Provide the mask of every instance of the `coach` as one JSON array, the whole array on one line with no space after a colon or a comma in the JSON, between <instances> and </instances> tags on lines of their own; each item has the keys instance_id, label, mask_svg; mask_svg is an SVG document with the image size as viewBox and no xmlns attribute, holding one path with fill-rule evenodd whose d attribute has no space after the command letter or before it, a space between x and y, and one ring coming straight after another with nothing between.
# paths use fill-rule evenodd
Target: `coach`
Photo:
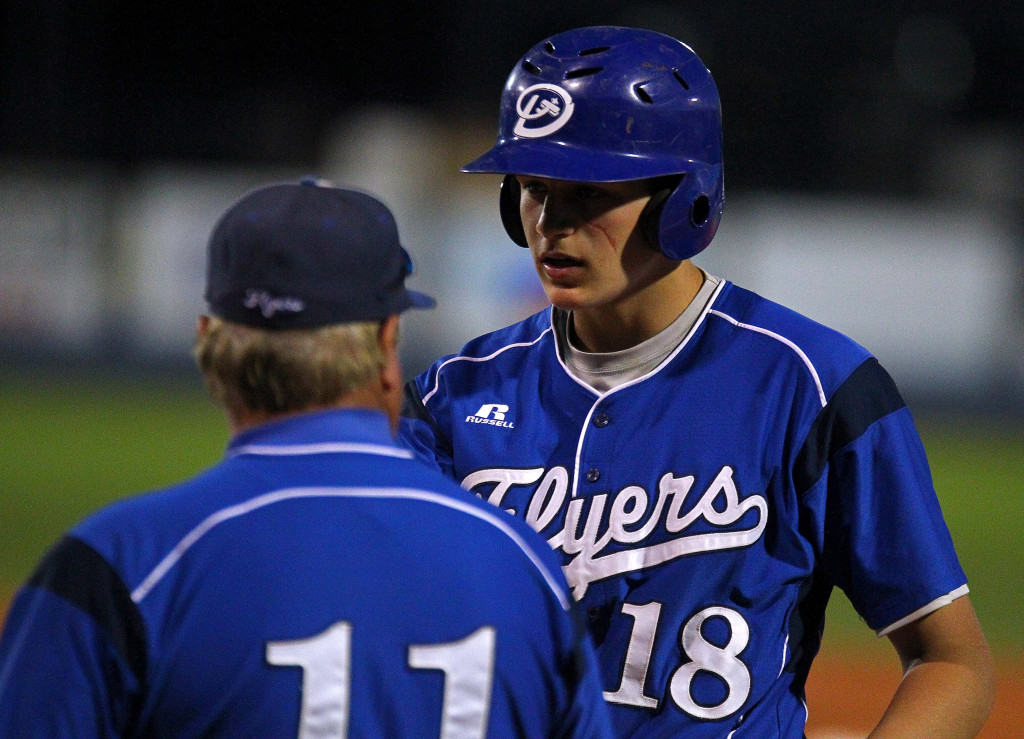
<instances>
[{"instance_id":1,"label":"coach","mask_svg":"<svg viewBox=\"0 0 1024 739\"><path fill-rule=\"evenodd\" d=\"M223 215L209 239L207 297L210 313L199 318L195 355L213 398L223 407L232 433L223 461L188 481L108 506L78 525L52 548L14 600L0 644L0 737L463 737L611 736L590 644L571 616L571 599L553 551L532 529L427 469L394 442L403 380L398 354L399 313L434 301L404 287L412 266L387 207L366 194L311 181L266 186L244 196Z\"/></svg>"}]
</instances>

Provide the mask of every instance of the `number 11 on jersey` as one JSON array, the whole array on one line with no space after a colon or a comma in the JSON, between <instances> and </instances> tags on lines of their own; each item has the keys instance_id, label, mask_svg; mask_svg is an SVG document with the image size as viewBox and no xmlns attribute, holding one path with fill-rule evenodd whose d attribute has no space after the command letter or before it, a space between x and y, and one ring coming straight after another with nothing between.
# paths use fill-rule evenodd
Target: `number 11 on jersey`
<instances>
[{"instance_id":1,"label":"number 11 on jersey","mask_svg":"<svg viewBox=\"0 0 1024 739\"><path fill-rule=\"evenodd\" d=\"M353 673L351 659L352 625L346 622L338 622L319 634L301 640L269 642L266 646L266 659L270 665L302 668L302 701L297 738L302 739L343 739L347 738L350 709L350 683ZM456 642L428 645L409 645L408 664L413 669L440 669L445 675L440 739L482 739L486 733L494 665L495 629L485 626Z\"/></svg>"}]
</instances>

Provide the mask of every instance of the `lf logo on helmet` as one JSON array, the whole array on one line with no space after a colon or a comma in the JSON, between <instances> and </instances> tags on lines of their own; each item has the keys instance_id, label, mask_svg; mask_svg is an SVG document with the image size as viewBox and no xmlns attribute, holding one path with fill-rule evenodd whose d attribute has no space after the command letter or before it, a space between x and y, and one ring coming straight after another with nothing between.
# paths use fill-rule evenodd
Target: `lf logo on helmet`
<instances>
[{"instance_id":1,"label":"lf logo on helmet","mask_svg":"<svg viewBox=\"0 0 1024 739\"><path fill-rule=\"evenodd\" d=\"M513 133L518 136L528 138L542 138L562 128L572 115L574 108L571 96L566 90L556 85L541 83L529 87L520 94L516 104L519 120L514 128Z\"/></svg>"}]
</instances>

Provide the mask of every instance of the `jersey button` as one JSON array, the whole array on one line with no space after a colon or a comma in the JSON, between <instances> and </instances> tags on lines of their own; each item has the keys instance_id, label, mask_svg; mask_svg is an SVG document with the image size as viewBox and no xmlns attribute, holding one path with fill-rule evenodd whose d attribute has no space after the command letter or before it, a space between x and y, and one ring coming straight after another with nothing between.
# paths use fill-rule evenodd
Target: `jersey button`
<instances>
[{"instance_id":1,"label":"jersey button","mask_svg":"<svg viewBox=\"0 0 1024 739\"><path fill-rule=\"evenodd\" d=\"M599 470L595 468L591 468L586 474L587 481L592 483L597 482L600 478L601 474Z\"/></svg>"},{"instance_id":2,"label":"jersey button","mask_svg":"<svg viewBox=\"0 0 1024 739\"><path fill-rule=\"evenodd\" d=\"M595 416L593 420L594 425L599 428L603 428L609 425L610 419L608 415L603 413L600 413Z\"/></svg>"}]
</instances>

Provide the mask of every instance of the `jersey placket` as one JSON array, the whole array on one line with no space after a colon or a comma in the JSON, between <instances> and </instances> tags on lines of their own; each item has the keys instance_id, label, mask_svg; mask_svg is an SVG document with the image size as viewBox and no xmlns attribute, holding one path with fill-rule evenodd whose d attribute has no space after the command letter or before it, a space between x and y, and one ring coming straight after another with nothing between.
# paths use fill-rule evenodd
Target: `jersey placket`
<instances>
[{"instance_id":1,"label":"jersey placket","mask_svg":"<svg viewBox=\"0 0 1024 739\"><path fill-rule=\"evenodd\" d=\"M591 497L603 492L608 494L609 501L614 495L614 490L609 487L614 478L613 471L614 426L611 400L606 395L597 401L588 413L581 430L574 473L574 486L573 497Z\"/></svg>"}]
</instances>

